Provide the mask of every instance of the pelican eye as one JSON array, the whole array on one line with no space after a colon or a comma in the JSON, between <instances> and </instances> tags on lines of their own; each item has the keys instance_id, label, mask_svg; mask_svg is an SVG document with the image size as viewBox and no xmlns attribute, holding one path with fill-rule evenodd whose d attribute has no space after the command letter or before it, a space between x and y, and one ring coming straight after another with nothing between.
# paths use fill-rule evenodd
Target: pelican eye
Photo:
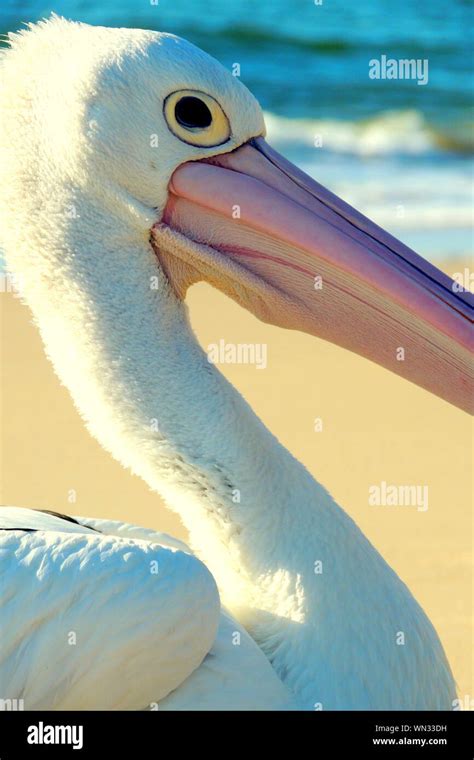
<instances>
[{"instance_id":1,"label":"pelican eye","mask_svg":"<svg viewBox=\"0 0 474 760\"><path fill-rule=\"evenodd\" d=\"M206 104L199 98L192 96L184 96L176 103L175 110L175 117L177 122L182 126L186 128L196 128L201 129L209 127L212 121L212 115Z\"/></svg>"},{"instance_id":2,"label":"pelican eye","mask_svg":"<svg viewBox=\"0 0 474 760\"><path fill-rule=\"evenodd\" d=\"M203 92L188 90L180 90L167 96L164 102L163 112L168 127L173 134L185 143L201 147L212 147L222 144L230 138L231 132L228 119L218 102L211 96Z\"/></svg>"}]
</instances>

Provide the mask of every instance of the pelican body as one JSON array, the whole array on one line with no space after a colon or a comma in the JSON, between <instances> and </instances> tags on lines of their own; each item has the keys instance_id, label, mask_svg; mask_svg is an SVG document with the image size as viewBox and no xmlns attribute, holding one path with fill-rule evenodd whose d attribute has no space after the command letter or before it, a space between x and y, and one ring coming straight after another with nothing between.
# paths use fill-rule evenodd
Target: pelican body
<instances>
[{"instance_id":1,"label":"pelican body","mask_svg":"<svg viewBox=\"0 0 474 760\"><path fill-rule=\"evenodd\" d=\"M0 693L25 699L25 709L259 709L350 710L451 709L457 691L437 633L412 595L350 518L264 426L245 401L208 360L191 330L184 299L190 284L205 279L267 322L321 336L384 366L467 411L472 411L472 305L467 294L454 291L447 277L297 169L267 145L261 108L248 90L219 63L183 39L151 31L92 27L54 17L12 37L1 59L3 181L0 186L1 242L9 269L22 276L24 293L60 382L66 386L90 433L121 463L143 479L179 513L189 531L191 547L135 526L6 507L0 515L1 630ZM405 346L407 361L397 361L397 347ZM315 292L314 276L322 276L323 290Z\"/></svg>"}]
</instances>

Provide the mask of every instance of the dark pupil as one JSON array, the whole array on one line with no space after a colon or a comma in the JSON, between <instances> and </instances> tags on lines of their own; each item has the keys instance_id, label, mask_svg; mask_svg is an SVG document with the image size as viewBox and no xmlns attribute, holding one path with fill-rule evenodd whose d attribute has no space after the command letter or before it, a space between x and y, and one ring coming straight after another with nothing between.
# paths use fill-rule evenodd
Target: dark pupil
<instances>
[{"instance_id":1,"label":"dark pupil","mask_svg":"<svg viewBox=\"0 0 474 760\"><path fill-rule=\"evenodd\" d=\"M175 116L178 123L185 128L206 128L211 124L212 120L211 112L205 103L197 97L189 96L185 96L178 101L175 107Z\"/></svg>"}]
</instances>

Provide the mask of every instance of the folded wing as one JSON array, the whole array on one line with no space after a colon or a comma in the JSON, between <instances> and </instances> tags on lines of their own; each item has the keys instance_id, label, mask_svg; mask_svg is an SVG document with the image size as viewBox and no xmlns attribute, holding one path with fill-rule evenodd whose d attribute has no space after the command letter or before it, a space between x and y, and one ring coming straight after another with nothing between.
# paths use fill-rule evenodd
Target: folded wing
<instances>
[{"instance_id":1,"label":"folded wing","mask_svg":"<svg viewBox=\"0 0 474 760\"><path fill-rule=\"evenodd\" d=\"M0 692L3 698L23 698L25 709L141 709L158 702L182 683L200 664L214 642L219 620L220 604L215 582L206 567L193 555L148 541L105 535L58 518L27 510L19 510L18 519L24 523L20 530L12 529L12 510L5 510L5 516L0 515L0 635ZM25 513L30 511L29 522L25 522Z\"/></svg>"}]
</instances>

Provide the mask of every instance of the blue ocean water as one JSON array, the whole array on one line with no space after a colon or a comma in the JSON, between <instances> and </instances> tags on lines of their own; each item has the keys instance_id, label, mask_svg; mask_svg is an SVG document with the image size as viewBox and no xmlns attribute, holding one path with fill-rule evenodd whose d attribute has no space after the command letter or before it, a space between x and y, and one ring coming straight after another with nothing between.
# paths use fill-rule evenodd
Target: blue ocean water
<instances>
[{"instance_id":1,"label":"blue ocean water","mask_svg":"<svg viewBox=\"0 0 474 760\"><path fill-rule=\"evenodd\" d=\"M270 140L293 161L429 258L466 257L472 249L471 205L474 145L472 123L473 72L471 46L473 11L471 0L431 0L430 4L412 0L396 3L378 0L315 0L234 0L227 2L220 0L103 0L99 3L88 0L4 0L0 12L1 34L54 13L92 24L152 28L184 36L219 59L227 67L240 63L242 81L254 92L266 112ZM396 59L428 60L429 83L419 86L415 80L370 79L368 62L383 55Z\"/></svg>"}]
</instances>

